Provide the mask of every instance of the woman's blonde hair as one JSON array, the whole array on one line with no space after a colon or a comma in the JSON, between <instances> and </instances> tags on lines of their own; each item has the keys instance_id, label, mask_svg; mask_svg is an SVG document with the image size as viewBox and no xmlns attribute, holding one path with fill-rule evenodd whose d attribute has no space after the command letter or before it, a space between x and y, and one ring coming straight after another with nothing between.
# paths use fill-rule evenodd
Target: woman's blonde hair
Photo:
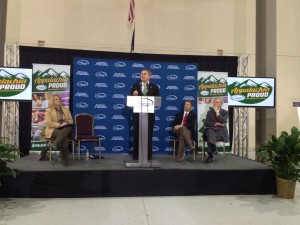
<instances>
[{"instance_id":1,"label":"woman's blonde hair","mask_svg":"<svg viewBox=\"0 0 300 225\"><path fill-rule=\"evenodd\" d=\"M48 104L49 107L53 107L54 105L54 98L57 97L61 100L61 96L57 94L53 94L51 97L51 103L50 105L48 101L49 106ZM61 101L61 105L62 107L62 103Z\"/></svg>"}]
</instances>

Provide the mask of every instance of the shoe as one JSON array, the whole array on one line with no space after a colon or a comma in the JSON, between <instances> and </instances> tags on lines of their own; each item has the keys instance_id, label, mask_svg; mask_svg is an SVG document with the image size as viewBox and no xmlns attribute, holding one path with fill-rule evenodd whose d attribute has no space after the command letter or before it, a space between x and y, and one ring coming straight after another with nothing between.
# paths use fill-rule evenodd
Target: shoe
<instances>
[{"instance_id":1,"label":"shoe","mask_svg":"<svg viewBox=\"0 0 300 225\"><path fill-rule=\"evenodd\" d=\"M177 158L176 162L181 162L185 160L182 158L178 159Z\"/></svg>"},{"instance_id":2,"label":"shoe","mask_svg":"<svg viewBox=\"0 0 300 225\"><path fill-rule=\"evenodd\" d=\"M189 147L192 152L195 151L195 145L194 147L191 143L191 145L189 145Z\"/></svg>"},{"instance_id":3,"label":"shoe","mask_svg":"<svg viewBox=\"0 0 300 225\"><path fill-rule=\"evenodd\" d=\"M53 149L56 150L57 150L57 146L52 143L51 142L49 146Z\"/></svg>"},{"instance_id":4,"label":"shoe","mask_svg":"<svg viewBox=\"0 0 300 225\"><path fill-rule=\"evenodd\" d=\"M211 157L208 157L205 161L205 163L213 163L214 161L215 160Z\"/></svg>"},{"instance_id":5,"label":"shoe","mask_svg":"<svg viewBox=\"0 0 300 225\"><path fill-rule=\"evenodd\" d=\"M47 153L47 151L46 150L42 150L40 154L39 162L40 161L48 161L49 159L50 158L46 155Z\"/></svg>"},{"instance_id":6,"label":"shoe","mask_svg":"<svg viewBox=\"0 0 300 225\"><path fill-rule=\"evenodd\" d=\"M64 159L62 161L63 166L68 166L68 160Z\"/></svg>"}]
</instances>

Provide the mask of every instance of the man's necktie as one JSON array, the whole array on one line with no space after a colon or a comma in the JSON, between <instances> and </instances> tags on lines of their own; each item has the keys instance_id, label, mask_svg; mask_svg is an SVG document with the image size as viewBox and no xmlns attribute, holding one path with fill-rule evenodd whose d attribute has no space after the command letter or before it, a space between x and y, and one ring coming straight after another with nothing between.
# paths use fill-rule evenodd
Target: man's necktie
<instances>
[{"instance_id":1,"label":"man's necktie","mask_svg":"<svg viewBox=\"0 0 300 225\"><path fill-rule=\"evenodd\" d=\"M147 94L147 85L145 83L144 88L142 92L145 97Z\"/></svg>"},{"instance_id":2,"label":"man's necktie","mask_svg":"<svg viewBox=\"0 0 300 225\"><path fill-rule=\"evenodd\" d=\"M183 120L183 125L187 124L186 123L186 121L188 114L189 113L185 113Z\"/></svg>"}]
</instances>

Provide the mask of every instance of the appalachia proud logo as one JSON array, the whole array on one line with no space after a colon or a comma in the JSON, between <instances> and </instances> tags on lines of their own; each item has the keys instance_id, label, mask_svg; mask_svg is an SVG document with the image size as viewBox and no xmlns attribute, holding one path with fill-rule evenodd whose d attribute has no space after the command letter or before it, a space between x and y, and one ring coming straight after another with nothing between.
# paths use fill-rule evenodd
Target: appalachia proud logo
<instances>
[{"instance_id":1,"label":"appalachia proud logo","mask_svg":"<svg viewBox=\"0 0 300 225\"><path fill-rule=\"evenodd\" d=\"M212 75L211 75L206 78L205 77L201 77L198 81L198 97L206 97L210 96L211 97L218 96L222 96L227 95L227 87L228 83L227 82L224 78L218 79Z\"/></svg>"},{"instance_id":2,"label":"appalachia proud logo","mask_svg":"<svg viewBox=\"0 0 300 225\"><path fill-rule=\"evenodd\" d=\"M67 89L69 84L70 75L63 71L59 73L54 70L55 69L49 68L44 71L39 70L34 73L33 76L33 92L44 91L44 90L51 91L62 91Z\"/></svg>"},{"instance_id":3,"label":"appalachia proud logo","mask_svg":"<svg viewBox=\"0 0 300 225\"><path fill-rule=\"evenodd\" d=\"M9 97L17 95L23 92L27 88L30 83L30 79L25 75L23 73L19 73L15 74L10 73L3 69L0 69L0 96L3 97Z\"/></svg>"},{"instance_id":4,"label":"appalachia proud logo","mask_svg":"<svg viewBox=\"0 0 300 225\"><path fill-rule=\"evenodd\" d=\"M250 79L248 79L240 83L236 81L228 86L228 90L230 97L233 101L237 101L241 103L250 104L254 104L259 103L267 99L271 94L273 90L272 86L265 82L263 82L259 84Z\"/></svg>"}]
</instances>

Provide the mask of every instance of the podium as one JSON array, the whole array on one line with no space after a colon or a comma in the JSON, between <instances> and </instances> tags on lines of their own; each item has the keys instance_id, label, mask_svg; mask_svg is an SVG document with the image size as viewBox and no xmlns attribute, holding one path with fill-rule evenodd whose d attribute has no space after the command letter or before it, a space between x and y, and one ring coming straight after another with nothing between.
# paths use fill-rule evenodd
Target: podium
<instances>
[{"instance_id":1,"label":"podium","mask_svg":"<svg viewBox=\"0 0 300 225\"><path fill-rule=\"evenodd\" d=\"M126 163L126 167L141 168L159 168L162 164L158 161L153 160L148 162L148 113L154 113L154 107L160 107L161 105L161 97L147 96L127 96L127 106L129 107L133 107L133 112L135 113L139 113L139 153L138 162L134 161Z\"/></svg>"}]
</instances>

